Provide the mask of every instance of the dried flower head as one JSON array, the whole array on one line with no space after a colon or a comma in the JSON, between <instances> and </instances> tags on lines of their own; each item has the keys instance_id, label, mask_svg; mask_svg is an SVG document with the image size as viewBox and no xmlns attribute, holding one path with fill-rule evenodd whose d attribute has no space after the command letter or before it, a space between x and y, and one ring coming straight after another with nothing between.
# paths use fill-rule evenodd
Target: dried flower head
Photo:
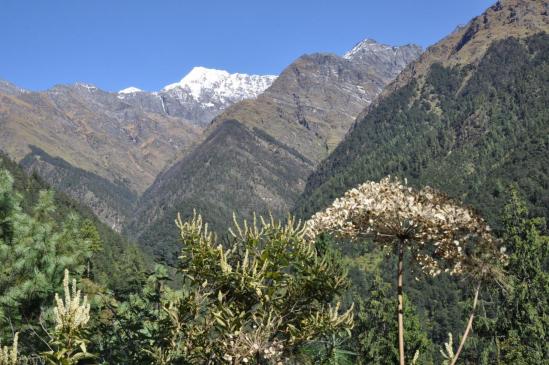
<instances>
[{"instance_id":1,"label":"dried flower head","mask_svg":"<svg viewBox=\"0 0 549 365\"><path fill-rule=\"evenodd\" d=\"M367 237L383 244L389 244L399 240L411 249L414 256L424 272L434 276L445 270L457 275L463 271L466 243L474 241L478 244L496 247L496 242L487 223L469 208L459 204L445 195L429 187L418 190L414 189L397 179L387 177L378 182L367 182L346 192L344 196L335 200L332 205L323 211L316 214L306 223L308 238L313 239L322 232L328 232L354 239L361 237Z\"/></svg>"}]
</instances>

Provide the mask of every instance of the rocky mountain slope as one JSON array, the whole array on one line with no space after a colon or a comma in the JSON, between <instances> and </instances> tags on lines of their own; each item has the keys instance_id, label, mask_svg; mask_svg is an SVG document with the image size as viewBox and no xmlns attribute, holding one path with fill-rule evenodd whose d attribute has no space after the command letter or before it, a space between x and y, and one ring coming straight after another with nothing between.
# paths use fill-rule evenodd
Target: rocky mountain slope
<instances>
[{"instance_id":1,"label":"rocky mountain slope","mask_svg":"<svg viewBox=\"0 0 549 365\"><path fill-rule=\"evenodd\" d=\"M231 105L245 99L253 99L269 87L277 77L272 75L252 75L236 73L232 74L222 70L210 69L202 67L195 67L180 81L166 86L158 92L148 93L134 87L130 87L120 91L118 97L128 103L152 112L166 114L171 116L180 117L199 124L207 124L222 111Z\"/></svg>"},{"instance_id":2,"label":"rocky mountain slope","mask_svg":"<svg viewBox=\"0 0 549 365\"><path fill-rule=\"evenodd\" d=\"M392 79L398 75L410 62L418 57L418 48L414 46L395 47L379 43L372 39L367 38L356 45L349 51L343 55L343 58L371 67L373 72L385 79Z\"/></svg>"},{"instance_id":3,"label":"rocky mountain slope","mask_svg":"<svg viewBox=\"0 0 549 365\"><path fill-rule=\"evenodd\" d=\"M168 86L160 92L148 93L129 88L119 93L106 92L90 84L58 85L43 92L32 92L21 89L7 82L0 82L0 148L18 161L23 161L26 169L35 171L55 187L67 193L88 205L106 222L118 230L132 211L138 196L151 184L162 169L183 149L198 139L209 120L228 106L247 97L253 97L269 85L274 77L231 74L222 71L196 68L177 84ZM223 86L223 94L219 94L220 82ZM195 88L198 82L203 84L203 88Z\"/></svg>"},{"instance_id":4,"label":"rocky mountain slope","mask_svg":"<svg viewBox=\"0 0 549 365\"><path fill-rule=\"evenodd\" d=\"M176 231L173 221L177 211L187 216L196 207L215 228L222 228L229 222L233 211L246 218L250 218L253 212L264 214L271 212L278 216L289 211L304 188L306 179L320 161L329 154L344 136L360 111L371 102L404 66L403 60L412 61L422 52L418 46L390 47L368 41L359 43L345 58L330 54L314 54L302 56L285 69L267 90L256 98L242 101L228 108L216 118L208 129L205 139L187 155L158 177L155 182L145 193L140 201L138 211L127 230L145 245L154 245L155 254L168 258L173 251L172 246L176 240Z\"/></svg>"},{"instance_id":5,"label":"rocky mountain slope","mask_svg":"<svg viewBox=\"0 0 549 365\"><path fill-rule=\"evenodd\" d=\"M497 225L497 215L503 205L508 187L513 184L528 200L534 214L549 216L547 155L549 157L549 127L547 109L549 104L548 85L549 36L548 3L540 1L507 0L498 2L484 13L428 49L417 61L406 68L385 90L382 96L358 118L357 123L343 141L309 178L304 194L298 201L296 211L305 218L327 205L346 190L366 180L377 180L389 174L407 177L410 183L434 186L475 206Z\"/></svg>"}]
</instances>

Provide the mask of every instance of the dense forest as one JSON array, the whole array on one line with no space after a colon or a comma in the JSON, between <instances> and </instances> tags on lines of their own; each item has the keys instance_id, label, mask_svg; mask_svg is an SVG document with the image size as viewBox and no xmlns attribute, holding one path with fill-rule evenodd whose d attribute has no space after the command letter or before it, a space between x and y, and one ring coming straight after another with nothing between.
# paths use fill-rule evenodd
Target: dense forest
<instances>
[{"instance_id":1,"label":"dense forest","mask_svg":"<svg viewBox=\"0 0 549 365\"><path fill-rule=\"evenodd\" d=\"M469 208L429 188L418 191L389 179L364 186L389 186L373 193L368 199L384 199L384 209L355 206L347 215L357 230L386 232L382 226L369 227L369 222L400 217L386 205L389 200L399 212L407 205L409 216L402 222L419 221L393 237L406 237L407 247L397 256L395 239L380 239L375 236L351 237L326 228L321 235L311 236L314 219L304 225L292 219L281 221L260 218L243 224L235 221L229 233L219 236L211 232L198 214L186 221L176 220L182 248L176 272L160 265L152 271L141 253L89 215L88 211L63 196L52 192L35 176L28 176L12 162L4 157L0 177L0 253L4 274L0 282L1 364L396 364L401 357L398 345L401 332L405 359L414 364L449 364L458 359L461 364L543 364L549 355L545 332L548 325L549 245L544 218L532 218L517 189L505 191L506 203L499 217L502 229L493 237L483 220ZM397 329L396 262L406 262L402 295L403 333ZM419 213L416 206L403 201L416 200L424 210L432 199L431 209L448 206L467 218L463 222L437 213ZM411 242L416 242L428 257L454 265L454 272L432 273L433 262L420 258ZM438 252L435 242L450 242L446 253ZM465 250L451 250L457 239ZM468 318L474 325L474 331L465 331ZM451 226L464 235L446 233ZM425 236L419 227L429 227L430 236ZM493 248L483 242L497 243Z\"/></svg>"},{"instance_id":2,"label":"dense forest","mask_svg":"<svg viewBox=\"0 0 549 365\"><path fill-rule=\"evenodd\" d=\"M52 157L40 148L30 145L31 152L21 160L20 165L27 171L31 171L39 175L50 184L56 183L56 190L61 191L83 203L106 221L112 222L119 230L128 213L134 210L138 198L136 193L129 190L126 183L122 181L112 182L100 176L73 166L59 157Z\"/></svg>"},{"instance_id":3,"label":"dense forest","mask_svg":"<svg viewBox=\"0 0 549 365\"><path fill-rule=\"evenodd\" d=\"M549 37L545 32L522 40L511 38L493 44L478 65L447 67L434 63L423 83L415 80L380 101L349 133L347 137L309 179L305 193L297 204L296 212L301 216L307 217L329 203L348 189L368 180L377 180L387 175L405 176L412 185L431 185L479 209L493 225L498 226L498 217L506 198L505 189L513 182L524 196L531 211L540 216L549 217L549 172L547 162L549 151L549 131L547 108L549 97L547 87L548 79Z\"/></svg>"}]
</instances>

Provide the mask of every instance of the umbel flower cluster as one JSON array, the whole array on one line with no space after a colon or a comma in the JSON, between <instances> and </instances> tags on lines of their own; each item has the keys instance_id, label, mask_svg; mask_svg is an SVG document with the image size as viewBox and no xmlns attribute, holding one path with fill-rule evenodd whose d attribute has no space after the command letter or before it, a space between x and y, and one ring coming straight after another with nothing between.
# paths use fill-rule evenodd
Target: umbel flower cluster
<instances>
[{"instance_id":1,"label":"umbel flower cluster","mask_svg":"<svg viewBox=\"0 0 549 365\"><path fill-rule=\"evenodd\" d=\"M18 333L16 333L14 337L13 343L11 347L5 346L0 346L0 365L17 365L18 363Z\"/></svg>"},{"instance_id":2,"label":"umbel flower cluster","mask_svg":"<svg viewBox=\"0 0 549 365\"><path fill-rule=\"evenodd\" d=\"M400 241L412 251L413 255L425 273L435 276L444 270L454 274L461 274L466 258L465 249L469 243L475 242L475 247L479 245L489 247L493 250L496 246L496 242L487 223L472 211L432 188L428 187L417 190L395 178L387 177L378 182L367 182L345 193L343 197L336 199L330 207L314 215L306 224L309 238L313 239L321 233L328 232L353 239L360 238L370 238L382 244L390 244Z\"/></svg>"},{"instance_id":3,"label":"umbel flower cluster","mask_svg":"<svg viewBox=\"0 0 549 365\"><path fill-rule=\"evenodd\" d=\"M55 301L56 305L54 311L56 322L56 331L68 333L79 330L87 324L90 318L90 306L87 300L87 296L82 297L81 291L77 289L76 281L74 278L71 284L72 288L69 288L69 274L68 270L65 270L63 285L64 285L64 302L57 293L55 296Z\"/></svg>"}]
</instances>

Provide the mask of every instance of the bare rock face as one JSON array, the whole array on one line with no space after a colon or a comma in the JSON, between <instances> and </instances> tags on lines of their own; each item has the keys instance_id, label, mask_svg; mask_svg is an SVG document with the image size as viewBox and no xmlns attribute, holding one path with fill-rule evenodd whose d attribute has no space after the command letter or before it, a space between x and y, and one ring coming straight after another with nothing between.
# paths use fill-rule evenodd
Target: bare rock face
<instances>
[{"instance_id":1,"label":"bare rock face","mask_svg":"<svg viewBox=\"0 0 549 365\"><path fill-rule=\"evenodd\" d=\"M176 231L173 222L176 211L188 216L195 207L218 229L223 229L231 220L233 211L248 219L255 213L281 216L291 209L296 198L303 191L306 179L318 163L330 153L349 130L358 114L371 102L405 65L418 57L421 50L416 46L392 47L368 42L369 47L358 46L344 57L331 54L314 54L302 56L285 69L272 85L256 98L244 100L229 107L213 120L206 133L203 141L188 154L159 176L142 197L136 215L126 230L138 236L143 244L157 243L154 249L158 254L171 245L170 230ZM201 150L200 154L192 153Z\"/></svg>"},{"instance_id":2,"label":"bare rock face","mask_svg":"<svg viewBox=\"0 0 549 365\"><path fill-rule=\"evenodd\" d=\"M398 47L380 44L371 39L365 39L344 55L343 58L368 66L376 73L386 79L392 79L398 75L411 61L416 59L422 51L421 47L411 44Z\"/></svg>"}]
</instances>

